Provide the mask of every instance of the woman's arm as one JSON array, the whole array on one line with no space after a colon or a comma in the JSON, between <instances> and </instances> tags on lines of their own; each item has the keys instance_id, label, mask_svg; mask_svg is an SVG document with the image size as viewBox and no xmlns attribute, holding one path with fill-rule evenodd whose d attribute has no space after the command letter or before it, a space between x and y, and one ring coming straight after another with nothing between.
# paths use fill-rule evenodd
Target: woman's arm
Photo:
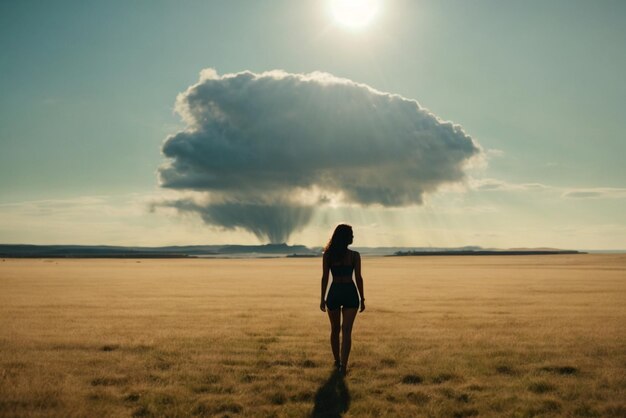
<instances>
[{"instance_id":1,"label":"woman's arm","mask_svg":"<svg viewBox=\"0 0 626 418\"><path fill-rule=\"evenodd\" d=\"M361 306L360 313L365 309L364 299L365 301L364 295L363 278L361 272L361 258L359 253L355 251L355 277L356 283L361 299Z\"/></svg>"},{"instance_id":2,"label":"woman's arm","mask_svg":"<svg viewBox=\"0 0 626 418\"><path fill-rule=\"evenodd\" d=\"M327 255L323 253L323 272L321 282L321 291L320 308L322 311L326 311L325 302L325 297L328 283L329 279L329 265Z\"/></svg>"}]
</instances>

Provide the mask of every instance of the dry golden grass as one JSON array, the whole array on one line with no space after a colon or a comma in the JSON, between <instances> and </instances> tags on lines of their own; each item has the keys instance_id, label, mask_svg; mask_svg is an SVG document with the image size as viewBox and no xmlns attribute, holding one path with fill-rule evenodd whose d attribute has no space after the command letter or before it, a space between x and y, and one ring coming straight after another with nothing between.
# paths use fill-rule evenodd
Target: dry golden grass
<instances>
[{"instance_id":1,"label":"dry golden grass","mask_svg":"<svg viewBox=\"0 0 626 418\"><path fill-rule=\"evenodd\" d=\"M626 255L569 255L565 256L363 258L367 310L356 318L349 374L344 380L332 375L332 358L328 342L329 325L326 315L319 310L320 259L200 260L7 260L0 262L0 416L96 417L101 416L343 416L348 417L411 416L501 416L524 417L537 416L626 417Z\"/></svg>"}]
</instances>

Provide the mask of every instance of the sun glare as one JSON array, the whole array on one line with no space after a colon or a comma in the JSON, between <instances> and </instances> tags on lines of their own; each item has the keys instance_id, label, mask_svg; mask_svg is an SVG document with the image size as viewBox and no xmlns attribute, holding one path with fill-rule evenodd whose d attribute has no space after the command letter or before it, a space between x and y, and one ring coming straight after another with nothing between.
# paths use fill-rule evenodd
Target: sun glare
<instances>
[{"instance_id":1,"label":"sun glare","mask_svg":"<svg viewBox=\"0 0 626 418\"><path fill-rule=\"evenodd\" d=\"M333 16L338 23L344 26L352 28L360 28L365 26L372 21L372 20L377 13L379 8L379 0L331 0L331 11Z\"/></svg>"}]
</instances>

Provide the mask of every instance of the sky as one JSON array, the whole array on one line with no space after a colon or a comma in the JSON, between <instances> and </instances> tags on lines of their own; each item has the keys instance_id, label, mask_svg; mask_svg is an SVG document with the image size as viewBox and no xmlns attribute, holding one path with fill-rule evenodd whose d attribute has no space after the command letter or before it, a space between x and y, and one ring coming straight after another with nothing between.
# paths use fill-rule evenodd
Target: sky
<instances>
[{"instance_id":1,"label":"sky","mask_svg":"<svg viewBox=\"0 0 626 418\"><path fill-rule=\"evenodd\" d=\"M626 105L626 2L565 0L510 2L479 0L381 0L370 21L356 29L337 20L331 0L270 1L17 1L0 2L0 211L0 243L165 245L285 242L313 246L324 245L336 224L345 221L354 227L356 246L417 246L550 247L584 249L626 249Z\"/></svg>"}]
</instances>

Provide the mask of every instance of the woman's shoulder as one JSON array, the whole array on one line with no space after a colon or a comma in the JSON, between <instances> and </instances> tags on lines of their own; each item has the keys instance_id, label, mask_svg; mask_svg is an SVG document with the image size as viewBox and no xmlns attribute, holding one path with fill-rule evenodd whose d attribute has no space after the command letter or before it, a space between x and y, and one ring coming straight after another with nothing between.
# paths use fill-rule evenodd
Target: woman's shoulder
<instances>
[{"instance_id":1,"label":"woman's shoulder","mask_svg":"<svg viewBox=\"0 0 626 418\"><path fill-rule=\"evenodd\" d=\"M352 250L349 249L350 252L352 257L355 258L360 257L360 253L358 251Z\"/></svg>"}]
</instances>

